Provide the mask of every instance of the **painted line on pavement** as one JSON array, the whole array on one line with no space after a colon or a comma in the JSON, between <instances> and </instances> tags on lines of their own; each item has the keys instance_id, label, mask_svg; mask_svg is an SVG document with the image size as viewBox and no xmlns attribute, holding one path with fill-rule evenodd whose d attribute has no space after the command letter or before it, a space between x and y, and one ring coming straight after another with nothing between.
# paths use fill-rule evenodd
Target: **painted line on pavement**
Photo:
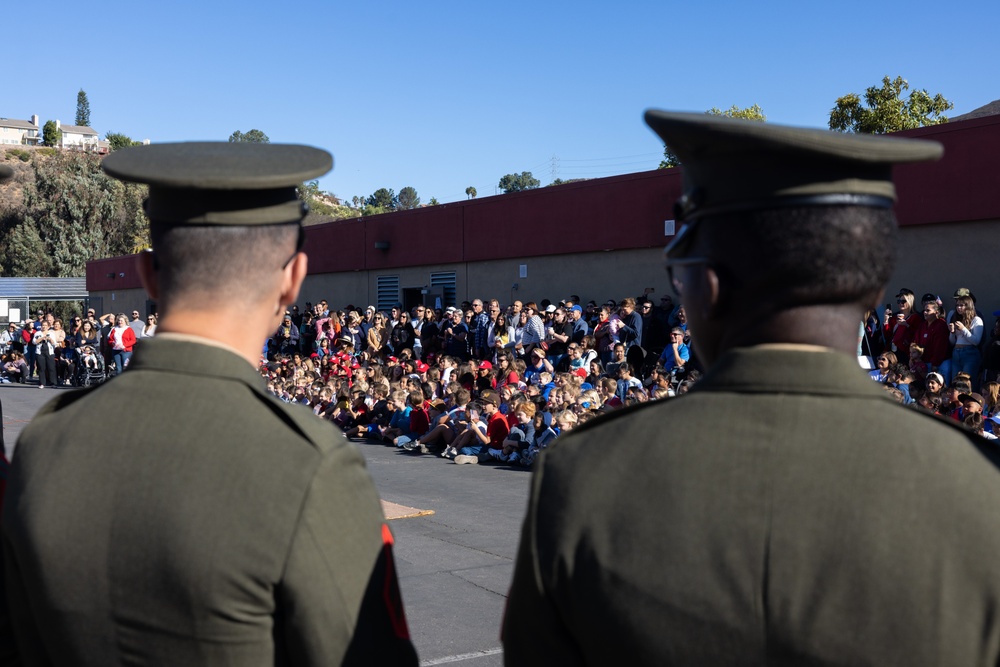
<instances>
[{"instance_id":1,"label":"painted line on pavement","mask_svg":"<svg viewBox=\"0 0 1000 667\"><path fill-rule=\"evenodd\" d=\"M446 664L464 661L494 655L501 653L503 649L499 647L496 648L462 654L427 660L424 660L419 663L420 667L428 667L436 665Z\"/></svg>"},{"instance_id":2,"label":"painted line on pavement","mask_svg":"<svg viewBox=\"0 0 1000 667\"><path fill-rule=\"evenodd\" d=\"M410 518L432 515L434 514L434 510L423 510L383 500L381 500L383 513L387 520Z\"/></svg>"}]
</instances>

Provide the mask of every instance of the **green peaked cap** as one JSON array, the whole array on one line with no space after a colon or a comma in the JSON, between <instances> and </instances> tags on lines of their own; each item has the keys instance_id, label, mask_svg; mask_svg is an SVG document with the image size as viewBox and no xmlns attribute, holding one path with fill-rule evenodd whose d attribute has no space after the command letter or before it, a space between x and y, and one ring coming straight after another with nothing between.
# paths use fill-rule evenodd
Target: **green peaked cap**
<instances>
[{"instance_id":1,"label":"green peaked cap","mask_svg":"<svg viewBox=\"0 0 1000 667\"><path fill-rule=\"evenodd\" d=\"M713 214L741 210L754 210L785 205L837 203L888 206L896 199L891 173L893 164L939 159L944 149L938 142L893 137L839 133L825 130L802 128L703 114L648 110L644 117L646 122L681 160L684 182L684 194L678 208L679 217L690 220Z\"/></svg>"},{"instance_id":2,"label":"green peaked cap","mask_svg":"<svg viewBox=\"0 0 1000 667\"><path fill-rule=\"evenodd\" d=\"M104 159L102 166L106 173L121 180L149 184L149 197L146 203L146 211L153 223L205 225L265 225L298 222L305 216L306 208L296 195L295 187L308 180L321 176L332 169L334 159L327 151L303 145L213 142L155 144L116 151Z\"/></svg>"}]
</instances>

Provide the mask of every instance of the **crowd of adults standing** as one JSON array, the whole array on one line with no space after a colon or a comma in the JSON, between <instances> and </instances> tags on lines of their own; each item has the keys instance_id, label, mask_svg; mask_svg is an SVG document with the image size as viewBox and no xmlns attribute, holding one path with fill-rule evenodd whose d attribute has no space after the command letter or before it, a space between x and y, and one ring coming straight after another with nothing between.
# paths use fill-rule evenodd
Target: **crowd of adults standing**
<instances>
[{"instance_id":1,"label":"crowd of adults standing","mask_svg":"<svg viewBox=\"0 0 1000 667\"><path fill-rule=\"evenodd\" d=\"M989 439L1000 432L1000 322L1000 311L993 312L995 322L988 334L975 296L968 288L962 287L953 292L951 308L946 311L944 301L935 294L925 293L918 303L913 290L901 288L895 296L895 304L887 304L881 318L873 311L867 315L862 333L859 354L871 356L876 367L869 373L872 379L883 384L899 401L960 421Z\"/></svg>"},{"instance_id":2,"label":"crowd of adults standing","mask_svg":"<svg viewBox=\"0 0 1000 667\"><path fill-rule=\"evenodd\" d=\"M37 311L34 316L21 322L11 322L0 333L0 354L2 358L2 381L14 383L28 383L37 378L39 388L66 385L79 385L82 374L88 372L97 373L104 377L122 372L127 366L135 346L143 339L155 335L157 318L154 313L142 318L139 310L133 310L130 318L124 313L107 313L98 317L95 310L91 308L84 314L73 315L66 324L51 312Z\"/></svg>"}]
</instances>

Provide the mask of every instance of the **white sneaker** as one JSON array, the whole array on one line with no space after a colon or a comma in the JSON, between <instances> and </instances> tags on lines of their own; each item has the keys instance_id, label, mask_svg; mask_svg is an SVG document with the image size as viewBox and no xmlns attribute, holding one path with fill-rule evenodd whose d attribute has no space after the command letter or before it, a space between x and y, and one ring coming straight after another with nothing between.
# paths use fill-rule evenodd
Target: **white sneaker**
<instances>
[{"instance_id":1,"label":"white sneaker","mask_svg":"<svg viewBox=\"0 0 1000 667\"><path fill-rule=\"evenodd\" d=\"M478 464L479 460L477 456L463 455L459 455L454 458L454 462L457 464Z\"/></svg>"}]
</instances>

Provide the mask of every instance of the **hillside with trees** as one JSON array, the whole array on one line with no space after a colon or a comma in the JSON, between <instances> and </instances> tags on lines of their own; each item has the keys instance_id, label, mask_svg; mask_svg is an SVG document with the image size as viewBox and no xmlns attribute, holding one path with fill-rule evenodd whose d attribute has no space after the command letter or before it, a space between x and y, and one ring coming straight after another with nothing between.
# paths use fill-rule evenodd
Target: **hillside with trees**
<instances>
[{"instance_id":1,"label":"hillside with trees","mask_svg":"<svg viewBox=\"0 0 1000 667\"><path fill-rule=\"evenodd\" d=\"M142 207L148 189L144 185L125 183L107 176L100 168L101 157L95 154L33 147L4 148L0 159L15 170L14 179L0 186L0 271L7 277L83 277L88 260L134 253L148 246L148 222Z\"/></svg>"}]
</instances>

